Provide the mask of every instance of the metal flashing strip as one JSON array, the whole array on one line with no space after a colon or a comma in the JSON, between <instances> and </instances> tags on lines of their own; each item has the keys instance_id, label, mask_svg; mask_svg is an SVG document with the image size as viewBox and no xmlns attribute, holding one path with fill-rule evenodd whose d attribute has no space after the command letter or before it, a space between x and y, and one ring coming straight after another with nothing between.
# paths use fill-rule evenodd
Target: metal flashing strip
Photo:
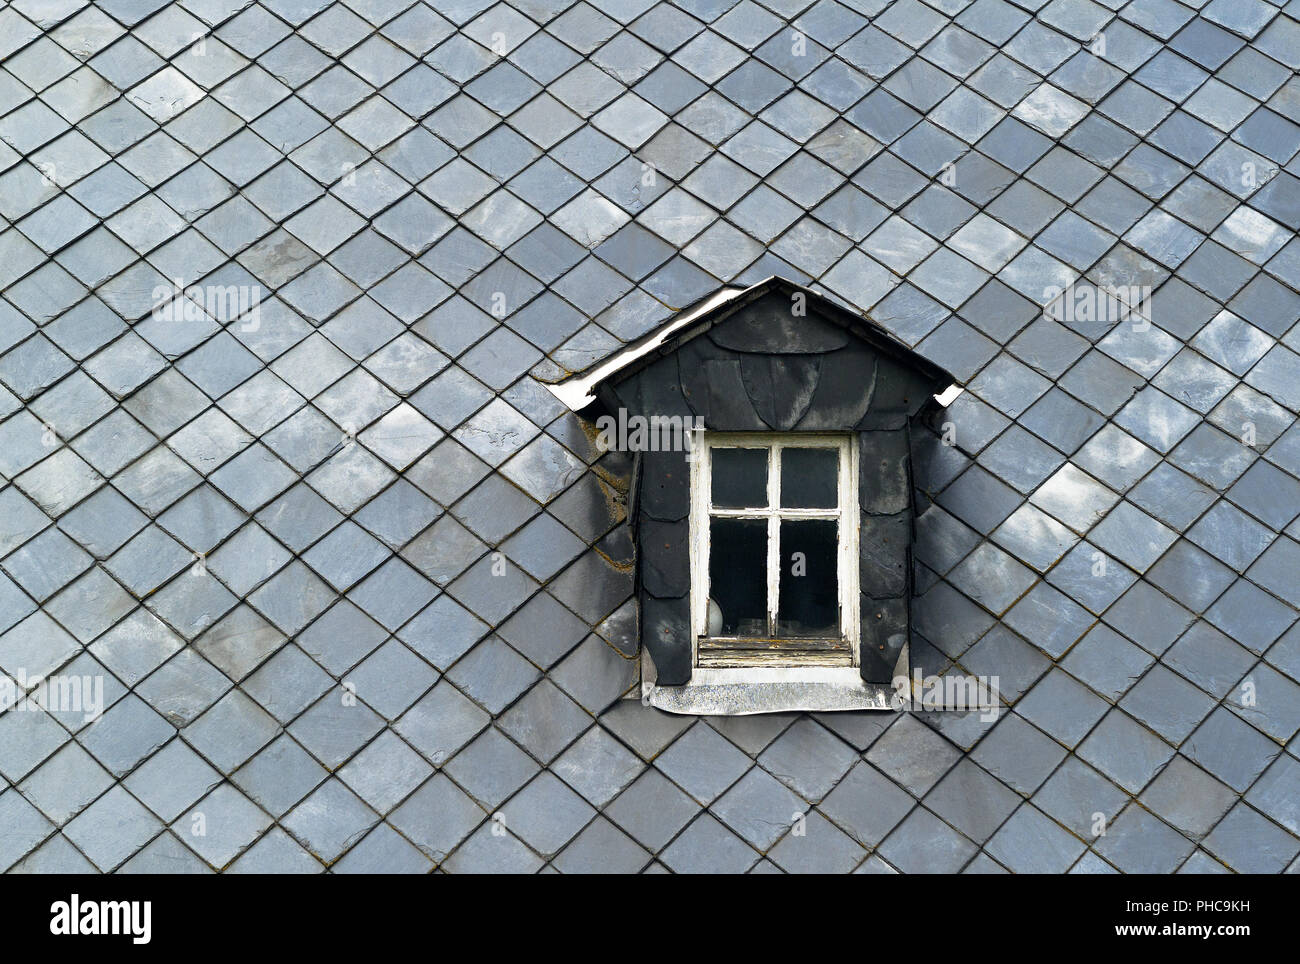
<instances>
[{"instance_id":1,"label":"metal flashing strip","mask_svg":"<svg viewBox=\"0 0 1300 964\"><path fill-rule=\"evenodd\" d=\"M857 667L810 667L694 668L690 682L677 686L660 686L656 684L654 663L644 649L640 658L642 685L629 691L629 698L639 694L642 703L667 712L684 715L747 715L778 712L825 712L879 710L895 711L894 690L890 683L864 683ZM904 645L894 674L908 677L909 646Z\"/></svg>"},{"instance_id":2,"label":"metal flashing strip","mask_svg":"<svg viewBox=\"0 0 1300 964\"><path fill-rule=\"evenodd\" d=\"M613 354L586 373L546 387L572 411L578 411L594 401L594 388L603 380L633 361L648 354L661 346L676 333L709 312L772 280L771 277L748 288L724 288L647 338L629 345Z\"/></svg>"}]
</instances>

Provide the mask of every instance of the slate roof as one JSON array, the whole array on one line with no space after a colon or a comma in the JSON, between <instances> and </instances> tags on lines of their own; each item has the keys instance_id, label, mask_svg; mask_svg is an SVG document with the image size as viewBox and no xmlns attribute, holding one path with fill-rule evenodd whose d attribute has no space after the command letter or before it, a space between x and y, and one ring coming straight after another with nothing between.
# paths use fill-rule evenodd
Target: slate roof
<instances>
[{"instance_id":1,"label":"slate roof","mask_svg":"<svg viewBox=\"0 0 1300 964\"><path fill-rule=\"evenodd\" d=\"M0 16L0 671L101 675L109 708L100 721L15 708L0 714L0 867L19 870L386 870L1283 871L1300 854L1300 521L1300 244L1300 17L1294 3L1052 0L679 0L437 0L12 0ZM585 429L541 384L584 368L716 289L779 273L869 316L968 386L948 411L956 446L929 439L919 463L915 665L999 676L1011 709L994 724L946 712L677 718L617 697L634 684L624 458L598 455ZM1058 322L1038 310L1048 286L1152 285L1154 326ZM221 309L177 323L151 317L155 289L173 280L261 292L257 324Z\"/></svg>"}]
</instances>

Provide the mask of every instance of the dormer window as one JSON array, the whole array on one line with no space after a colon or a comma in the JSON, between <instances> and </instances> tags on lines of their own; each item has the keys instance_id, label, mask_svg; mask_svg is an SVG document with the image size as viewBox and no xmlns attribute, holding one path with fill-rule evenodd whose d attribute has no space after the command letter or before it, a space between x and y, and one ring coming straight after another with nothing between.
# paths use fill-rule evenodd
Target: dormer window
<instances>
[{"instance_id":1,"label":"dormer window","mask_svg":"<svg viewBox=\"0 0 1300 964\"><path fill-rule=\"evenodd\" d=\"M618 426L690 425L687 445L633 445L631 440L656 433L605 432L628 440L634 474L628 509L634 543L644 699L673 712L710 714L891 708L895 677L908 675L913 523L911 421L954 379L869 321L804 287L773 277L746 289L720 292L659 331L556 389L556 393L598 424Z\"/></svg>"},{"instance_id":2,"label":"dormer window","mask_svg":"<svg viewBox=\"0 0 1300 964\"><path fill-rule=\"evenodd\" d=\"M692 623L696 644L696 667L819 666L856 666L858 657L857 448L849 434L705 433L695 441L692 486Z\"/></svg>"}]
</instances>

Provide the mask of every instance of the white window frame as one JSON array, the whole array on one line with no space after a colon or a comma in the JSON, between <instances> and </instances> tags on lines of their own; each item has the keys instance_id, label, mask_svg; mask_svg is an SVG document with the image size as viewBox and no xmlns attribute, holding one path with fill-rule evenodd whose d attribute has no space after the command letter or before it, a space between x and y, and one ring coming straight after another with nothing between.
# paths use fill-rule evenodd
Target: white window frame
<instances>
[{"instance_id":1,"label":"white window frame","mask_svg":"<svg viewBox=\"0 0 1300 964\"><path fill-rule=\"evenodd\" d=\"M761 518L767 520L767 600L769 620L774 620L779 598L779 529L782 519L838 519L837 581L841 635L849 645L849 660L764 654L744 663L771 668L856 668L859 664L860 641L858 455L857 437L850 433L727 433L702 431L692 439L690 537L692 663L696 673L714 668L725 673L732 663L701 665L700 638L707 635L710 527L711 518ZM781 509L779 455L785 448L825 448L839 452L837 507L822 509ZM714 508L711 503L712 453L713 448L765 448L768 452L768 507L760 509Z\"/></svg>"}]
</instances>

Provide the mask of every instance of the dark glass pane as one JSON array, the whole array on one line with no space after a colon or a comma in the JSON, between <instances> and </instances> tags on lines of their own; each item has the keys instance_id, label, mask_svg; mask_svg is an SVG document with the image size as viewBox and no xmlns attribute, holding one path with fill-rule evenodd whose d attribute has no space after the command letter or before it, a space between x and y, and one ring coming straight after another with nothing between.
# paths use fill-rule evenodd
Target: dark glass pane
<instances>
[{"instance_id":1,"label":"dark glass pane","mask_svg":"<svg viewBox=\"0 0 1300 964\"><path fill-rule=\"evenodd\" d=\"M738 508L767 506L767 472L768 450L761 448L714 448L711 453L712 465L712 502L715 507Z\"/></svg>"},{"instance_id":2,"label":"dark glass pane","mask_svg":"<svg viewBox=\"0 0 1300 964\"><path fill-rule=\"evenodd\" d=\"M834 520L782 520L780 528L781 564L778 613L778 637L836 637L840 636L837 578L838 523Z\"/></svg>"},{"instance_id":3,"label":"dark glass pane","mask_svg":"<svg viewBox=\"0 0 1300 964\"><path fill-rule=\"evenodd\" d=\"M717 626L717 615L713 605L707 635L738 636L764 636L768 635L766 589L767 522L763 520L713 518L711 522L711 538L709 568L709 598L721 611L721 625Z\"/></svg>"},{"instance_id":4,"label":"dark glass pane","mask_svg":"<svg viewBox=\"0 0 1300 964\"><path fill-rule=\"evenodd\" d=\"M781 451L781 505L785 508L835 508L838 504L837 479L839 459L838 450L821 448L786 448Z\"/></svg>"}]
</instances>

